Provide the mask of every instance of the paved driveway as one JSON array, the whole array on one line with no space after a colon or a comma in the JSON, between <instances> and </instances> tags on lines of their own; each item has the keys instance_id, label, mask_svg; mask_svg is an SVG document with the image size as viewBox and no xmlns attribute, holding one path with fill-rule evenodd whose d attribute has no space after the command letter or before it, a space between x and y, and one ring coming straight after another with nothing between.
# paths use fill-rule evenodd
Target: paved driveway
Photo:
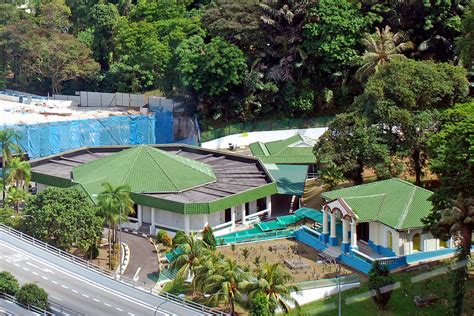
<instances>
[{"instance_id":1,"label":"paved driveway","mask_svg":"<svg viewBox=\"0 0 474 316\"><path fill-rule=\"evenodd\" d=\"M139 284L143 284L147 286L153 286L157 280L158 274L158 268L157 255L154 246L150 243L148 239L129 233L122 232L122 241L128 245L130 250L130 261L123 275L128 278L132 278Z\"/></svg>"}]
</instances>

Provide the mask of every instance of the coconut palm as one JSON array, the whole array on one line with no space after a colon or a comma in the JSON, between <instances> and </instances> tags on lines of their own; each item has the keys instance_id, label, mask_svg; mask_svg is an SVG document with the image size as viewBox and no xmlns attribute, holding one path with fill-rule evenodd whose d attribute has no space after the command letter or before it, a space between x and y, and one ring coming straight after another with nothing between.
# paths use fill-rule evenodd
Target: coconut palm
<instances>
[{"instance_id":1,"label":"coconut palm","mask_svg":"<svg viewBox=\"0 0 474 316\"><path fill-rule=\"evenodd\" d=\"M465 198L461 192L457 197L457 199L452 201L452 206L441 211L441 218L437 224L443 231L448 232L453 239L457 248L457 260L460 262L467 262L470 256L471 242L471 237L474 230L474 198ZM451 307L453 315L460 315L462 311L465 293L466 291L466 281L468 278L468 270L466 265L463 266L453 271L453 279L455 286L452 290L452 305Z\"/></svg>"},{"instance_id":2,"label":"coconut palm","mask_svg":"<svg viewBox=\"0 0 474 316\"><path fill-rule=\"evenodd\" d=\"M171 264L169 268L175 269L179 269L176 275L176 280L183 282L189 277L194 276L196 267L200 266L203 261L208 259L209 251L204 241L197 239L195 234L193 233L189 235L186 235L186 239L179 247L181 250L181 252Z\"/></svg>"},{"instance_id":3,"label":"coconut palm","mask_svg":"<svg viewBox=\"0 0 474 316\"><path fill-rule=\"evenodd\" d=\"M194 268L194 274L193 278L192 283L193 292L199 291L203 294L207 281L209 277L217 273L217 270L225 257L221 254L212 253L204 260L199 260L199 265Z\"/></svg>"},{"instance_id":4,"label":"coconut palm","mask_svg":"<svg viewBox=\"0 0 474 316\"><path fill-rule=\"evenodd\" d=\"M15 184L16 189L23 189L28 186L31 179L30 165L28 161L24 161L19 157L13 157L9 162L7 172L8 172L7 179L7 183L11 184Z\"/></svg>"},{"instance_id":5,"label":"coconut palm","mask_svg":"<svg viewBox=\"0 0 474 316\"><path fill-rule=\"evenodd\" d=\"M214 305L218 305L219 303L223 302L227 308L230 308L231 315L235 315L235 301L240 299L242 295L243 284L249 280L249 275L232 259L227 258L219 263L215 273L208 277L206 281L206 286L204 287L205 293L209 295L209 302Z\"/></svg>"},{"instance_id":6,"label":"coconut palm","mask_svg":"<svg viewBox=\"0 0 474 316\"><path fill-rule=\"evenodd\" d=\"M103 190L98 197L98 202L99 208L98 215L102 217L109 227L108 232L109 254L109 267L111 267L111 244L113 244L115 250L116 238L117 234L116 233L118 227L117 223L128 220L128 216L134 214L133 202L130 197L130 187L126 185L120 185L115 187L109 182L102 183Z\"/></svg>"},{"instance_id":7,"label":"coconut palm","mask_svg":"<svg viewBox=\"0 0 474 316\"><path fill-rule=\"evenodd\" d=\"M366 50L363 56L363 65L356 71L356 77L358 80L362 80L374 73L378 72L381 68L392 60L406 58L402 53L407 50L412 49L414 46L411 41L403 42L405 36L400 32L394 33L390 31L390 27L388 25L382 29L376 28L376 32L367 36L363 39L363 43L366 48Z\"/></svg>"},{"instance_id":8,"label":"coconut palm","mask_svg":"<svg viewBox=\"0 0 474 316\"><path fill-rule=\"evenodd\" d=\"M3 186L2 190L3 192L3 199L5 199L5 192L7 185L7 177L6 177L8 165L12 157L13 152L20 152L21 150L17 144L19 139L19 135L12 129L6 129L4 130L0 130L0 144L2 157L3 175L3 182L2 180Z\"/></svg>"},{"instance_id":9,"label":"coconut palm","mask_svg":"<svg viewBox=\"0 0 474 316\"><path fill-rule=\"evenodd\" d=\"M8 190L8 194L5 202L12 207L13 207L17 214L19 212L19 208L21 203L22 203L26 200L27 196L28 195L26 191L20 188L12 187Z\"/></svg>"},{"instance_id":10,"label":"coconut palm","mask_svg":"<svg viewBox=\"0 0 474 316\"><path fill-rule=\"evenodd\" d=\"M257 280L249 282L247 282L243 285L245 290L248 291L249 297L252 298L259 293L263 293L268 297L270 310L273 312L279 307L286 313L290 310L289 302L293 304L297 307L299 307L298 303L290 294L290 292L300 290L298 286L291 284L293 277L283 269L280 263L271 264L265 263L263 267L259 272Z\"/></svg>"}]
</instances>

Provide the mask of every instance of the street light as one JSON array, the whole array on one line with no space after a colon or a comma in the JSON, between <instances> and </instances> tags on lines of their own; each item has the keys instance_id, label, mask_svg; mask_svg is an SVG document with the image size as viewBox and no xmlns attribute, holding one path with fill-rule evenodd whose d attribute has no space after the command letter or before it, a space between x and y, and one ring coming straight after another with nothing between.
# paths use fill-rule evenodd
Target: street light
<instances>
[{"instance_id":1,"label":"street light","mask_svg":"<svg viewBox=\"0 0 474 316\"><path fill-rule=\"evenodd\" d=\"M166 300L160 303L155 310L154 315L155 316L156 316L156 314L160 307L164 304L170 301L171 300L166 299ZM179 294L177 297L180 299L184 300L185 298L185 294Z\"/></svg>"}]
</instances>

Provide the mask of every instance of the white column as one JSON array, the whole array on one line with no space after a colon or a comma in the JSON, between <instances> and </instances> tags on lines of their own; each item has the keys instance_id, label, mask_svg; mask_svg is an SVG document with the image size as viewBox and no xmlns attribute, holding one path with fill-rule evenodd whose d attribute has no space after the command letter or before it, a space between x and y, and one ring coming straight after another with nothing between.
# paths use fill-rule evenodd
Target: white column
<instances>
[{"instance_id":1,"label":"white column","mask_svg":"<svg viewBox=\"0 0 474 316\"><path fill-rule=\"evenodd\" d=\"M188 214L184 214L183 217L184 215L184 230L187 235L190 231L190 219Z\"/></svg>"},{"instance_id":2,"label":"white column","mask_svg":"<svg viewBox=\"0 0 474 316\"><path fill-rule=\"evenodd\" d=\"M242 213L242 224L245 225L246 223L246 217L245 204L242 204L240 208Z\"/></svg>"},{"instance_id":3,"label":"white column","mask_svg":"<svg viewBox=\"0 0 474 316\"><path fill-rule=\"evenodd\" d=\"M267 196L266 199L266 204L268 212L268 216L271 217L272 211L272 209L271 196Z\"/></svg>"},{"instance_id":4,"label":"white column","mask_svg":"<svg viewBox=\"0 0 474 316\"><path fill-rule=\"evenodd\" d=\"M155 234L155 208L151 208L151 225L149 231L150 229L150 234ZM141 208L140 208L141 210L143 209Z\"/></svg>"},{"instance_id":5,"label":"white column","mask_svg":"<svg viewBox=\"0 0 474 316\"><path fill-rule=\"evenodd\" d=\"M143 212L142 205L137 205L137 217L139 224L139 226L142 226L142 220L143 214L142 214Z\"/></svg>"},{"instance_id":6,"label":"white column","mask_svg":"<svg viewBox=\"0 0 474 316\"><path fill-rule=\"evenodd\" d=\"M328 234L329 233L328 226L328 211L324 209L323 212L323 229L322 233L324 234Z\"/></svg>"},{"instance_id":7,"label":"white column","mask_svg":"<svg viewBox=\"0 0 474 316\"><path fill-rule=\"evenodd\" d=\"M336 214L332 214L330 215L331 217L331 225L330 238L334 238L338 237L336 235Z\"/></svg>"},{"instance_id":8,"label":"white column","mask_svg":"<svg viewBox=\"0 0 474 316\"><path fill-rule=\"evenodd\" d=\"M208 214L204 214L204 227L208 226L209 224L209 216Z\"/></svg>"},{"instance_id":9,"label":"white column","mask_svg":"<svg viewBox=\"0 0 474 316\"><path fill-rule=\"evenodd\" d=\"M349 224L348 220L344 219L342 221L342 232L343 234L342 243L349 243L348 236L348 228Z\"/></svg>"},{"instance_id":10,"label":"white column","mask_svg":"<svg viewBox=\"0 0 474 316\"><path fill-rule=\"evenodd\" d=\"M235 207L233 205L231 208L231 216L232 228L236 227L235 226L236 215L235 211Z\"/></svg>"},{"instance_id":11,"label":"white column","mask_svg":"<svg viewBox=\"0 0 474 316\"><path fill-rule=\"evenodd\" d=\"M355 221L352 221L351 224L351 248L358 249L357 242L357 234L356 230L357 224Z\"/></svg>"}]
</instances>

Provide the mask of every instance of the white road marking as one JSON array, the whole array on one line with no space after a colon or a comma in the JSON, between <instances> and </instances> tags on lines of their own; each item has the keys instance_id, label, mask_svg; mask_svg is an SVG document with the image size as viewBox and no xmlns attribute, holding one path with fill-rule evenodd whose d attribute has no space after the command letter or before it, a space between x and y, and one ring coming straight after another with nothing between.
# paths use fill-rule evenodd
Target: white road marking
<instances>
[{"instance_id":1,"label":"white road marking","mask_svg":"<svg viewBox=\"0 0 474 316\"><path fill-rule=\"evenodd\" d=\"M76 294L80 293L78 291L73 289L72 292L74 292Z\"/></svg>"},{"instance_id":2,"label":"white road marking","mask_svg":"<svg viewBox=\"0 0 474 316\"><path fill-rule=\"evenodd\" d=\"M64 285L61 285L63 288L68 289L68 286Z\"/></svg>"},{"instance_id":3,"label":"white road marking","mask_svg":"<svg viewBox=\"0 0 474 316\"><path fill-rule=\"evenodd\" d=\"M48 280L48 278L44 276L42 276L42 279L47 280Z\"/></svg>"},{"instance_id":4,"label":"white road marking","mask_svg":"<svg viewBox=\"0 0 474 316\"><path fill-rule=\"evenodd\" d=\"M57 285L59 283L53 280L51 281L52 283Z\"/></svg>"},{"instance_id":5,"label":"white road marking","mask_svg":"<svg viewBox=\"0 0 474 316\"><path fill-rule=\"evenodd\" d=\"M0 241L0 244L5 247L11 249L11 250L26 256L27 260L31 259L44 265L48 266L53 267L53 269L72 278L80 281L102 291L106 291L107 293L112 294L127 301L138 305L149 310L153 311L157 308L153 306L138 299L129 296L123 293L113 289L107 286L101 285L97 283L86 278L82 277L71 271L64 268L60 267L55 264L30 253L28 253L24 250L16 247L8 243ZM52 270L51 273L56 274ZM51 281L56 284L58 282ZM164 314L161 311L160 314Z\"/></svg>"},{"instance_id":6,"label":"white road marking","mask_svg":"<svg viewBox=\"0 0 474 316\"><path fill-rule=\"evenodd\" d=\"M13 264L17 267L20 267L20 265L16 263Z\"/></svg>"},{"instance_id":7,"label":"white road marking","mask_svg":"<svg viewBox=\"0 0 474 316\"><path fill-rule=\"evenodd\" d=\"M136 272L133 278L134 281L138 281L139 277L139 275L138 275L141 269L141 267L139 267Z\"/></svg>"},{"instance_id":8,"label":"white road marking","mask_svg":"<svg viewBox=\"0 0 474 316\"><path fill-rule=\"evenodd\" d=\"M40 275L36 272L31 272L36 276Z\"/></svg>"},{"instance_id":9,"label":"white road marking","mask_svg":"<svg viewBox=\"0 0 474 316\"><path fill-rule=\"evenodd\" d=\"M60 298L55 296L50 296L53 298L57 300L61 301L64 300Z\"/></svg>"},{"instance_id":10,"label":"white road marking","mask_svg":"<svg viewBox=\"0 0 474 316\"><path fill-rule=\"evenodd\" d=\"M54 274L55 273L51 270L46 268L42 268L35 265L27 261L26 264L32 267L45 272Z\"/></svg>"},{"instance_id":11,"label":"white road marking","mask_svg":"<svg viewBox=\"0 0 474 316\"><path fill-rule=\"evenodd\" d=\"M131 316L135 316L135 314L128 312L128 315Z\"/></svg>"},{"instance_id":12,"label":"white road marking","mask_svg":"<svg viewBox=\"0 0 474 316\"><path fill-rule=\"evenodd\" d=\"M121 311L122 313L123 309L121 309L117 307L116 306L116 310Z\"/></svg>"},{"instance_id":13,"label":"white road marking","mask_svg":"<svg viewBox=\"0 0 474 316\"><path fill-rule=\"evenodd\" d=\"M96 302L100 302L100 300L94 298L93 300Z\"/></svg>"},{"instance_id":14,"label":"white road marking","mask_svg":"<svg viewBox=\"0 0 474 316\"><path fill-rule=\"evenodd\" d=\"M29 269L25 267L21 268L26 271L29 271Z\"/></svg>"},{"instance_id":15,"label":"white road marking","mask_svg":"<svg viewBox=\"0 0 474 316\"><path fill-rule=\"evenodd\" d=\"M109 307L111 307L111 305L107 303L105 303L103 304Z\"/></svg>"},{"instance_id":16,"label":"white road marking","mask_svg":"<svg viewBox=\"0 0 474 316\"><path fill-rule=\"evenodd\" d=\"M85 294L82 294L83 297L89 298L89 296Z\"/></svg>"}]
</instances>

